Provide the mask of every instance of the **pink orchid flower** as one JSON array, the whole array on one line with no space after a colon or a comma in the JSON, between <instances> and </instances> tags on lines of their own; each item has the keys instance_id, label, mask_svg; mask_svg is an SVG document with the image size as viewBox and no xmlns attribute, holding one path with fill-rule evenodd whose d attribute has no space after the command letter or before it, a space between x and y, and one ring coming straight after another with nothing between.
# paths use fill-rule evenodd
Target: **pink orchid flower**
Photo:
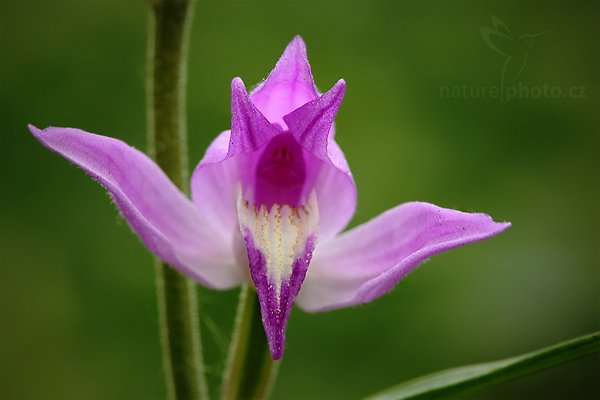
<instances>
[{"instance_id":1,"label":"pink orchid flower","mask_svg":"<svg viewBox=\"0 0 600 400\"><path fill-rule=\"evenodd\" d=\"M345 92L345 82L341 79L326 93L320 95L314 83L303 40L298 35L290 43L268 78L249 94L240 78L232 81L232 128L217 135L191 177L191 201L182 193L149 157L119 140L71 128L50 127L42 130L30 125L30 131L43 145L77 165L107 189L125 218L150 251L183 274L210 288L227 289L251 281L258 293L264 327L273 359L282 358L287 321L294 303L309 312L348 307L371 301L385 294L418 265L435 254L494 236L508 227L511 223L496 223L486 214L459 212L419 201L402 204L347 232L342 232L354 214L356 205L356 187L346 159L334 138L333 122Z\"/></svg>"}]
</instances>

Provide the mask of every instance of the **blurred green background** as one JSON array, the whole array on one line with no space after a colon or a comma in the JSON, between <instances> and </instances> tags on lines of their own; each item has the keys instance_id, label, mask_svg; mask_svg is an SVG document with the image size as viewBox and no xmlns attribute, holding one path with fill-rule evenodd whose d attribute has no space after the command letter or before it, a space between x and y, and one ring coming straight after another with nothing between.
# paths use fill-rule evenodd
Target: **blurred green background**
<instances>
[{"instance_id":1,"label":"blurred green background","mask_svg":"<svg viewBox=\"0 0 600 400\"><path fill-rule=\"evenodd\" d=\"M213 137L230 125L229 84L238 75L250 86L266 76L290 39L298 33L306 40L317 86L324 91L343 77L349 86L337 122L337 137L351 165L360 192L354 226L403 201L421 200L467 211L485 211L501 221L510 220L514 227L496 238L437 256L402 282L391 294L363 307L311 315L296 309L290 318L286 354L274 394L275 399L353 399L418 375L453 366L507 357L598 329L599 321L599 70L599 1L506 2L498 1L373 2L369 1L198 2L191 37L189 76L189 150L192 169ZM119 138L139 148L145 149L145 101L144 86L147 10L143 0L28 1L0 0L0 141L1 205L0 260L0 399L160 399L163 391L151 256L118 215L102 189L81 172L38 144L26 129L26 124L69 126ZM598 398L599 359L593 357L475 394L476 398ZM515 36L551 30L533 43L518 81L523 88L556 87L563 91L559 97L523 93L509 102L483 95L478 88L499 86L504 59L484 42L479 28L492 26L492 14L504 22ZM217 382L232 323L237 293L201 290L202 323L211 383Z\"/></svg>"}]
</instances>

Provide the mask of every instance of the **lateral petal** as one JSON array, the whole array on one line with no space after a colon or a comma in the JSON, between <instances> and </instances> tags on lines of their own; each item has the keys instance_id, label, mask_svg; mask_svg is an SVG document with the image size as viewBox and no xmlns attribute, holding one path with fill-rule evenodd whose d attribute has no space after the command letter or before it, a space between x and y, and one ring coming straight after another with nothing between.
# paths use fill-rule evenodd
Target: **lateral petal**
<instances>
[{"instance_id":1,"label":"lateral petal","mask_svg":"<svg viewBox=\"0 0 600 400\"><path fill-rule=\"evenodd\" d=\"M242 276L236 267L230 250L218 240L220 233L207 225L191 201L176 187L153 161L141 152L119 140L86 132L78 129L50 127L42 130L30 125L29 130L44 146L77 165L109 191L117 206L131 227L154 254L184 274L205 285L217 288L228 288L241 283Z\"/></svg>"},{"instance_id":2,"label":"lateral petal","mask_svg":"<svg viewBox=\"0 0 600 400\"><path fill-rule=\"evenodd\" d=\"M329 161L327 149L328 147L328 141L335 117L343 99L346 86L344 80L339 80L329 91L315 99L305 104L284 117L284 119L290 131L301 145L305 149L321 159Z\"/></svg>"},{"instance_id":3,"label":"lateral petal","mask_svg":"<svg viewBox=\"0 0 600 400\"><path fill-rule=\"evenodd\" d=\"M297 301L300 307L307 311L319 311L347 307L371 301L390 291L397 283L422 262L436 254L470 243L486 239L501 232L509 227L510 223L496 223L486 214L462 212L438 207L429 203L413 202L401 205L387 211L370 221L343 234L330 243L326 248L322 246L315 252L311 266Z\"/></svg>"},{"instance_id":4,"label":"lateral petal","mask_svg":"<svg viewBox=\"0 0 600 400\"><path fill-rule=\"evenodd\" d=\"M347 225L355 211L356 203L356 187L348 164L342 151L335 141L333 134L333 123L337 112L341 104L345 90L345 84L344 80L339 80L329 91L285 116L284 119L292 134L300 144L305 151L312 155L317 162L312 163L313 169L317 172L313 183L318 196L321 219L320 224L320 237L325 241L337 234Z\"/></svg>"},{"instance_id":5,"label":"lateral petal","mask_svg":"<svg viewBox=\"0 0 600 400\"><path fill-rule=\"evenodd\" d=\"M230 157L240 153L245 153L254 151L266 144L271 138L279 133L279 130L274 127L256 107L250 99L243 82L240 78L235 78L232 82L231 89L232 93L231 100L231 110L232 114L231 133L228 155Z\"/></svg>"}]
</instances>

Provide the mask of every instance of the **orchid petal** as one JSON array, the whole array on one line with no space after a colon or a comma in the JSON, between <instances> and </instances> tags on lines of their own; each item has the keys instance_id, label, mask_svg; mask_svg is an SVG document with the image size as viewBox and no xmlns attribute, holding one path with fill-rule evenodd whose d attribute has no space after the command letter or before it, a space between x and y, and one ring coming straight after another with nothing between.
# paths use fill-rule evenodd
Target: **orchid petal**
<instances>
[{"instance_id":1,"label":"orchid petal","mask_svg":"<svg viewBox=\"0 0 600 400\"><path fill-rule=\"evenodd\" d=\"M203 157L193 172L190 185L192 199L203 218L211 227L219 228L222 233L220 240L229 244L230 248L234 250L235 236L239 234L236 211L236 200L234 190L235 186L239 181L239 164L235 157L228 158L230 144L231 130L223 132L210 144Z\"/></svg>"},{"instance_id":2,"label":"orchid petal","mask_svg":"<svg viewBox=\"0 0 600 400\"><path fill-rule=\"evenodd\" d=\"M266 144L268 140L279 133L279 132L261 113L252 102L241 79L236 77L232 82L231 88L232 92L231 106L232 118L231 133L228 156L233 156L240 153L252 152Z\"/></svg>"},{"instance_id":3,"label":"orchid petal","mask_svg":"<svg viewBox=\"0 0 600 400\"><path fill-rule=\"evenodd\" d=\"M306 45L300 36L296 36L289 44L266 80L251 93L251 99L254 104L271 123L275 123L285 128L283 117L304 104L318 97L318 92L314 82L307 56Z\"/></svg>"},{"instance_id":4,"label":"orchid petal","mask_svg":"<svg viewBox=\"0 0 600 400\"><path fill-rule=\"evenodd\" d=\"M356 187L347 162L343 153L333 138L333 121L342 101L346 83L340 79L330 90L318 98L311 101L284 117L285 122L296 139L305 150L324 164L320 166L314 182L314 186L319 198L319 205L321 218L320 225L320 237L324 241L338 233L347 225L355 211L356 203Z\"/></svg>"},{"instance_id":5,"label":"orchid petal","mask_svg":"<svg viewBox=\"0 0 600 400\"><path fill-rule=\"evenodd\" d=\"M236 77L232 82L231 89L232 129L221 133L210 145L203 158L194 170L191 180L191 189L192 199L205 219L215 227L220 227L228 233L221 239L237 248L238 246L233 244L236 240L235 236L239 234L237 223L235 189L242 179L242 174L248 174L252 168L242 165L247 159L243 155L255 152L266 144L273 137L280 133L261 113L252 103L241 79Z\"/></svg>"},{"instance_id":6,"label":"orchid petal","mask_svg":"<svg viewBox=\"0 0 600 400\"><path fill-rule=\"evenodd\" d=\"M305 278L315 245L317 228L319 219L316 195L314 191L306 203L299 208L275 204L269 209L263 204L259 208L242 199L241 192L238 201L238 213L241 233L246 244L251 278L257 290L262 315L262 319L272 358L276 360L282 358L285 341L285 332L288 319L296 297Z\"/></svg>"},{"instance_id":7,"label":"orchid petal","mask_svg":"<svg viewBox=\"0 0 600 400\"><path fill-rule=\"evenodd\" d=\"M116 139L93 134L77 129L52 127L41 130L33 126L29 126L31 133L45 146L78 166L107 189L125 218L147 247L157 256L184 274L208 286L218 288L228 288L241 283L242 277L235 265L230 249L223 245L218 239L220 234L207 226L191 201L186 198L158 166L143 153Z\"/></svg>"},{"instance_id":8,"label":"orchid petal","mask_svg":"<svg viewBox=\"0 0 600 400\"><path fill-rule=\"evenodd\" d=\"M330 130L333 125L334 119L343 99L346 86L344 80L339 80L330 90L316 99L305 104L288 115L284 116L284 120L290 131L301 145L305 149L321 159L328 160L327 148Z\"/></svg>"},{"instance_id":9,"label":"orchid petal","mask_svg":"<svg viewBox=\"0 0 600 400\"><path fill-rule=\"evenodd\" d=\"M328 155L328 161L322 161L324 166L320 168L319 173L314 183L314 189L317 193L319 200L319 207L320 219L319 232L320 242L324 243L344 229L351 219L354 214L356 208L357 198L356 186L347 162L341 149L334 139L330 137L327 147Z\"/></svg>"},{"instance_id":10,"label":"orchid petal","mask_svg":"<svg viewBox=\"0 0 600 400\"><path fill-rule=\"evenodd\" d=\"M487 214L467 213L438 207L428 203L412 202L395 207L370 221L345 233L315 254L302 289L297 299L298 305L308 311L319 311L345 307L372 301L391 290L396 284L417 266L435 254L494 236L509 227L511 223L496 223Z\"/></svg>"}]
</instances>

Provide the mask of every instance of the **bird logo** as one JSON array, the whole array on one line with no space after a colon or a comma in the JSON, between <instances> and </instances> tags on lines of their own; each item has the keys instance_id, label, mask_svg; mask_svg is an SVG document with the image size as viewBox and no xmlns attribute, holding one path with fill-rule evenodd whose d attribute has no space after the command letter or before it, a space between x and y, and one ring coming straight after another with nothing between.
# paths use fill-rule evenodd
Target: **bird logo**
<instances>
[{"instance_id":1,"label":"bird logo","mask_svg":"<svg viewBox=\"0 0 600 400\"><path fill-rule=\"evenodd\" d=\"M551 31L546 31L533 34L523 34L519 36L514 35L507 26L497 17L491 15L492 27L481 27L480 31L484 41L492 50L504 57L505 61L502 69L501 86L503 88L506 82L514 82L520 76L524 69L530 52L536 39L541 36L548 34Z\"/></svg>"}]
</instances>

